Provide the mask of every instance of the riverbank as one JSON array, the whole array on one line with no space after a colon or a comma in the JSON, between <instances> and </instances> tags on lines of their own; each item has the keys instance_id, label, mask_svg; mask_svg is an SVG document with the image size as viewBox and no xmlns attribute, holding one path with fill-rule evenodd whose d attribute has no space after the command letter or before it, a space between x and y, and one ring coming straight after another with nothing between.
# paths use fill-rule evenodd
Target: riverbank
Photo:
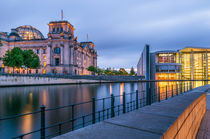
<instances>
[{"instance_id":1,"label":"riverbank","mask_svg":"<svg viewBox=\"0 0 210 139\"><path fill-rule=\"evenodd\" d=\"M89 76L83 75L85 76L79 76L61 75L32 75L24 74L26 75L16 74L0 74L0 87L7 87L26 86L31 86L50 85L56 85L75 84L87 84L106 83L127 82L134 82L139 81L144 79L144 77L142 76Z\"/></svg>"}]
</instances>

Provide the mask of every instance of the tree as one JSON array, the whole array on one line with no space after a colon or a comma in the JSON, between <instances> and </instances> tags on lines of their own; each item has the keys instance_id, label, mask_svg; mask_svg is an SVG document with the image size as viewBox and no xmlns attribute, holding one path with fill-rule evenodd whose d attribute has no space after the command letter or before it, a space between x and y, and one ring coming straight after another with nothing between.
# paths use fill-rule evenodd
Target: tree
<instances>
[{"instance_id":1,"label":"tree","mask_svg":"<svg viewBox=\"0 0 210 139\"><path fill-rule=\"evenodd\" d=\"M8 50L5 55L3 59L3 64L9 67L13 67L13 74L14 72L14 68L21 68L24 63L23 64L24 59L23 56L23 52L19 47L15 47L10 51Z\"/></svg>"},{"instance_id":2,"label":"tree","mask_svg":"<svg viewBox=\"0 0 210 139\"><path fill-rule=\"evenodd\" d=\"M33 53L32 58L31 64L30 68L35 69L41 68L40 67L40 62L39 58L37 54Z\"/></svg>"},{"instance_id":3,"label":"tree","mask_svg":"<svg viewBox=\"0 0 210 139\"><path fill-rule=\"evenodd\" d=\"M31 50L27 50L23 52L24 62L24 66L30 69L36 69L40 68L40 61L38 55L36 54Z\"/></svg>"},{"instance_id":4,"label":"tree","mask_svg":"<svg viewBox=\"0 0 210 139\"><path fill-rule=\"evenodd\" d=\"M88 71L95 73L97 72L97 68L93 66L89 66L88 69Z\"/></svg>"},{"instance_id":5,"label":"tree","mask_svg":"<svg viewBox=\"0 0 210 139\"><path fill-rule=\"evenodd\" d=\"M112 72L110 68L108 68L103 72L107 75L112 75Z\"/></svg>"},{"instance_id":6,"label":"tree","mask_svg":"<svg viewBox=\"0 0 210 139\"><path fill-rule=\"evenodd\" d=\"M121 75L128 75L127 71L123 68L119 68L121 69L119 71Z\"/></svg>"},{"instance_id":7,"label":"tree","mask_svg":"<svg viewBox=\"0 0 210 139\"><path fill-rule=\"evenodd\" d=\"M8 50L4 56L3 59L3 63L4 65L9 67L13 67L13 74L14 72L14 68L20 68L24 66L28 68L35 69L39 68L40 66L40 61L38 55L37 55L31 50L22 51L19 47L15 47L10 51Z\"/></svg>"},{"instance_id":8,"label":"tree","mask_svg":"<svg viewBox=\"0 0 210 139\"><path fill-rule=\"evenodd\" d=\"M133 66L130 71L130 75L133 76L135 75L135 72Z\"/></svg>"}]
</instances>

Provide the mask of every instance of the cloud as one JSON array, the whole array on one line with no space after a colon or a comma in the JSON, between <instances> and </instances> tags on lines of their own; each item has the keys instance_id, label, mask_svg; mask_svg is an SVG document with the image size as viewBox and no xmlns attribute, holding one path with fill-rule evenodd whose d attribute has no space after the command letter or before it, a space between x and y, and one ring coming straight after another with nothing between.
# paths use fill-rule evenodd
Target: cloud
<instances>
[{"instance_id":1,"label":"cloud","mask_svg":"<svg viewBox=\"0 0 210 139\"><path fill-rule=\"evenodd\" d=\"M130 1L124 0L105 0L107 1L90 0L86 1L82 0L72 1L74 0L35 0L22 0L21 2L17 0L8 0L4 1L1 1L0 16L0 31L5 31L9 32L11 28L14 28L26 24L31 25L37 28L47 37L48 29L47 22L54 20L60 20L60 12L63 8L65 19L70 21L76 29L75 33L79 41L85 41L87 32L91 41L95 42L96 48L98 52L98 65L101 67L113 67L118 68L122 67L129 68L133 66L135 67L145 44L150 44L152 51L168 49L172 49L174 50L183 48L186 46L198 46L209 47L210 42L209 38L210 34L210 1L206 0L199 1L195 0L178 0L174 1L166 0L134 0Z\"/></svg>"}]
</instances>

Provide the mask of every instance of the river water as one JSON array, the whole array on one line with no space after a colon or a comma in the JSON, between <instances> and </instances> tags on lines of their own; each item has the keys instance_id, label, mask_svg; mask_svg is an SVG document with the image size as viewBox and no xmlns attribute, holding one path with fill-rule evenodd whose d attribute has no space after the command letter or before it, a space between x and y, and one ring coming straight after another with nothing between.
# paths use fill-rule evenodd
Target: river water
<instances>
[{"instance_id":1,"label":"river water","mask_svg":"<svg viewBox=\"0 0 210 139\"><path fill-rule=\"evenodd\" d=\"M145 83L108 83L104 84L92 84L70 85L62 85L40 86L16 87L0 88L0 118L9 116L14 115L27 113L40 110L40 105L45 105L47 109L51 108L55 108L61 106L83 102L91 100L93 96L97 99L108 97L112 94L115 96L124 94L122 92L129 93L139 90L141 98L145 98ZM0 139L6 139L10 138L39 129L40 129L40 113L32 115L29 115L9 120L0 121ZM72 118L72 108L63 108L65 109L46 112L46 126L48 126L60 122L68 120ZM91 113L91 103L80 106L74 109L74 118L82 115ZM40 138L40 131L31 135L24 136L24 138ZM58 126L53 129L49 129L46 131L46 135L54 133L58 131ZM102 106L102 102L96 102L96 109L100 109ZM122 104L122 96L121 96L114 101L117 103ZM67 124L62 126L62 130L67 130L71 126ZM106 107L110 106L110 100L106 100ZM81 127L81 120L74 123L80 125ZM126 99L132 99L132 96L126 96ZM87 117L86 121L88 126L88 120L92 119Z\"/></svg>"}]
</instances>

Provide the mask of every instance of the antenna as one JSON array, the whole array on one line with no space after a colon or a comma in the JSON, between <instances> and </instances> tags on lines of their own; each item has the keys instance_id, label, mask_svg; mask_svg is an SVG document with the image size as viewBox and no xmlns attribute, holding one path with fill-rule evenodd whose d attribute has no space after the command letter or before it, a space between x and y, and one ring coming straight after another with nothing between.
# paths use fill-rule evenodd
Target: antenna
<instances>
[{"instance_id":1,"label":"antenna","mask_svg":"<svg viewBox=\"0 0 210 139\"><path fill-rule=\"evenodd\" d=\"M63 20L63 8L61 11L61 20Z\"/></svg>"}]
</instances>

